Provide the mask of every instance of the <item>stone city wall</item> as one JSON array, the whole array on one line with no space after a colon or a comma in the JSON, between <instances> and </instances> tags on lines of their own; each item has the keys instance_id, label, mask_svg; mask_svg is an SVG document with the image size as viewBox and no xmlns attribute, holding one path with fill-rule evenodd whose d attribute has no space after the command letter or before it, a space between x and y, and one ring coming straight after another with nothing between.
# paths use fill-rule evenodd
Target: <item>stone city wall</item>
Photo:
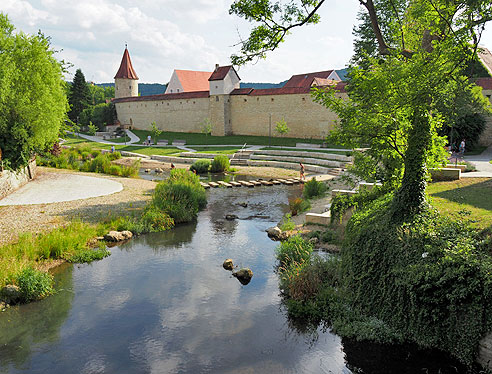
<instances>
[{"instance_id":1,"label":"stone city wall","mask_svg":"<svg viewBox=\"0 0 492 374\"><path fill-rule=\"evenodd\" d=\"M122 124L131 124L134 129L151 130L151 122L156 122L157 127L165 131L180 132L201 132L204 120L209 117L209 97L205 98L178 99L170 100L158 100L138 101L120 102L115 104L117 113L118 119Z\"/></svg>"},{"instance_id":2,"label":"stone city wall","mask_svg":"<svg viewBox=\"0 0 492 374\"><path fill-rule=\"evenodd\" d=\"M481 135L479 141L479 145L486 146L491 146L492 144L492 116L488 116L487 119L486 127L482 134Z\"/></svg>"}]
</instances>

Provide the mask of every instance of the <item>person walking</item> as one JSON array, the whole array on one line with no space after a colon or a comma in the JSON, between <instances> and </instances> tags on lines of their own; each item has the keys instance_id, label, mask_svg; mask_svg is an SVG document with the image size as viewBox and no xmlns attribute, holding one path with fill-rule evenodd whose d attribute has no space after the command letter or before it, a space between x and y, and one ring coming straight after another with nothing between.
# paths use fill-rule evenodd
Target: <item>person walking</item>
<instances>
[{"instance_id":1,"label":"person walking","mask_svg":"<svg viewBox=\"0 0 492 374\"><path fill-rule=\"evenodd\" d=\"M459 152L461 156L463 156L465 152L465 139L463 139L460 144L459 147Z\"/></svg>"},{"instance_id":2,"label":"person walking","mask_svg":"<svg viewBox=\"0 0 492 374\"><path fill-rule=\"evenodd\" d=\"M300 169L300 178L301 180L305 180L305 169L304 165L300 162L299 161Z\"/></svg>"}]
</instances>

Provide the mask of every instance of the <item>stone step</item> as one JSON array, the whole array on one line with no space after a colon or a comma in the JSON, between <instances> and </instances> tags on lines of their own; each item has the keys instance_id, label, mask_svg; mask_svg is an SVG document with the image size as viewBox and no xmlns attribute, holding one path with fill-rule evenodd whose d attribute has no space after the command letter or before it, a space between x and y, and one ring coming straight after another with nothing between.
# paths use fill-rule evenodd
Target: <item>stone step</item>
<instances>
[{"instance_id":1,"label":"stone step","mask_svg":"<svg viewBox=\"0 0 492 374\"><path fill-rule=\"evenodd\" d=\"M214 182L209 182L209 186L214 188L218 188L220 185L218 183Z\"/></svg>"},{"instance_id":2,"label":"stone step","mask_svg":"<svg viewBox=\"0 0 492 374\"><path fill-rule=\"evenodd\" d=\"M241 183L234 181L230 181L229 183L234 187L241 187L242 185Z\"/></svg>"},{"instance_id":3,"label":"stone step","mask_svg":"<svg viewBox=\"0 0 492 374\"><path fill-rule=\"evenodd\" d=\"M273 186L273 183L268 181L262 180L260 180L261 184L267 186Z\"/></svg>"},{"instance_id":4,"label":"stone step","mask_svg":"<svg viewBox=\"0 0 492 374\"><path fill-rule=\"evenodd\" d=\"M233 187L232 184L224 182L225 181L218 181L217 183L220 185L224 187L231 188Z\"/></svg>"},{"instance_id":5,"label":"stone step","mask_svg":"<svg viewBox=\"0 0 492 374\"><path fill-rule=\"evenodd\" d=\"M323 213L307 213L306 216L306 223L311 223L318 224L329 225L331 220L331 213L329 210Z\"/></svg>"},{"instance_id":6,"label":"stone step","mask_svg":"<svg viewBox=\"0 0 492 374\"><path fill-rule=\"evenodd\" d=\"M255 185L249 182L245 181L239 181L240 184L247 187L254 187Z\"/></svg>"},{"instance_id":7,"label":"stone step","mask_svg":"<svg viewBox=\"0 0 492 374\"><path fill-rule=\"evenodd\" d=\"M263 184L259 181L251 181L249 182L256 186L260 186Z\"/></svg>"},{"instance_id":8,"label":"stone step","mask_svg":"<svg viewBox=\"0 0 492 374\"><path fill-rule=\"evenodd\" d=\"M200 184L203 188L207 189L210 188L210 185L206 183L200 182Z\"/></svg>"}]
</instances>

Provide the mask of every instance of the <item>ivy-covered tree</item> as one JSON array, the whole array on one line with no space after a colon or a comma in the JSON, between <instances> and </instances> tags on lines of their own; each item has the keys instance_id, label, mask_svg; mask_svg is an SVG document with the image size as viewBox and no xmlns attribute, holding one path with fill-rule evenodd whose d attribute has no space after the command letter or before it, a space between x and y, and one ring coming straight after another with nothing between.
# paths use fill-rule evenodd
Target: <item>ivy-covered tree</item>
<instances>
[{"instance_id":1,"label":"ivy-covered tree","mask_svg":"<svg viewBox=\"0 0 492 374\"><path fill-rule=\"evenodd\" d=\"M365 62L352 73L353 78L348 87L349 100L345 104L335 97L332 90L318 91L317 99L335 111L341 117L340 130L357 129L351 134L358 135L361 141L380 142L384 150L394 149L395 162L403 165L401 180L401 185L395 194L393 211L395 222L404 222L426 207L425 190L427 165L439 158L439 149L443 144L436 133L454 107L451 104L459 92L471 92L472 85L463 74L468 62L474 58L485 23L492 19L492 5L489 0L456 0L452 2L445 0L358 0L367 17L366 21L371 27L377 48L377 57L363 56ZM235 0L229 11L257 24L249 37L242 42L240 54L231 56L233 63L242 64L266 56L266 52L277 48L289 32L295 27L319 22L318 10L327 1L323 0L301 0L284 3L276 1ZM371 134L380 125L383 130Z\"/></svg>"},{"instance_id":2,"label":"ivy-covered tree","mask_svg":"<svg viewBox=\"0 0 492 374\"><path fill-rule=\"evenodd\" d=\"M86 81L81 69L77 69L70 87L69 99L70 109L69 113L69 117L73 122L77 123L77 118L81 113L85 109L91 104L91 96L89 86Z\"/></svg>"},{"instance_id":3,"label":"ivy-covered tree","mask_svg":"<svg viewBox=\"0 0 492 374\"><path fill-rule=\"evenodd\" d=\"M50 45L50 39L42 34L29 35L15 29L5 14L0 13L0 145L4 167L16 169L25 165L36 151L41 151L51 147L58 137L59 130L65 119L68 107L65 92L65 83L63 79L63 64L55 58L55 52Z\"/></svg>"}]
</instances>

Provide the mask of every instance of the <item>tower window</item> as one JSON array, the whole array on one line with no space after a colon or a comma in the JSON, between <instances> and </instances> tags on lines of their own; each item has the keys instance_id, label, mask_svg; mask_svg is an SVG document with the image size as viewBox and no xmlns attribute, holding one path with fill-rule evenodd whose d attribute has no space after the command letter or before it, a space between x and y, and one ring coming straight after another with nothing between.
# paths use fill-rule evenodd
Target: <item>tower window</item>
<instances>
[{"instance_id":1,"label":"tower window","mask_svg":"<svg viewBox=\"0 0 492 374\"><path fill-rule=\"evenodd\" d=\"M130 91L131 90L131 86L129 86Z\"/></svg>"},{"instance_id":2,"label":"tower window","mask_svg":"<svg viewBox=\"0 0 492 374\"><path fill-rule=\"evenodd\" d=\"M220 101L219 100L219 97L217 95L216 97L216 102Z\"/></svg>"}]
</instances>

